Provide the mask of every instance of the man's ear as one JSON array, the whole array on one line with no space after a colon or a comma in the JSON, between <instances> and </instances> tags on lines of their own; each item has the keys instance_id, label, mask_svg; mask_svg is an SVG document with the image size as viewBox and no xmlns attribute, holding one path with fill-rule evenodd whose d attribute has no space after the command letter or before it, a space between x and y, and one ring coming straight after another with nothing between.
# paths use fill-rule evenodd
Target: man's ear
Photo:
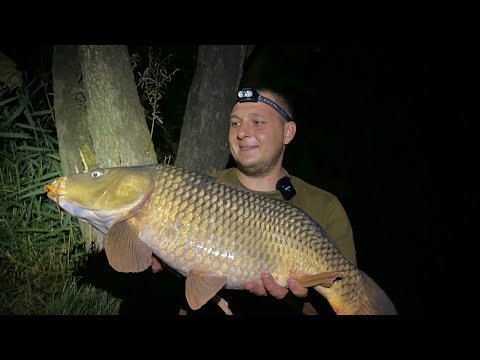
<instances>
[{"instance_id":1,"label":"man's ear","mask_svg":"<svg viewBox=\"0 0 480 360\"><path fill-rule=\"evenodd\" d=\"M290 143L294 137L296 132L296 123L292 121L289 122L288 121L284 127L284 144L286 145Z\"/></svg>"}]
</instances>

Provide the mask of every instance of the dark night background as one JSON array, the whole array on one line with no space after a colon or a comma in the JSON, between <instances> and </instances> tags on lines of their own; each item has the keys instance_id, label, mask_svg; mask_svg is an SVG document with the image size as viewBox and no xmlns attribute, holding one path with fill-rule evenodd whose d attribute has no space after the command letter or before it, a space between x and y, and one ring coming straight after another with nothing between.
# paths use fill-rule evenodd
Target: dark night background
<instances>
[{"instance_id":1,"label":"dark night background","mask_svg":"<svg viewBox=\"0 0 480 360\"><path fill-rule=\"evenodd\" d=\"M285 167L289 172L336 195L345 207L353 227L357 251L358 266L375 279L393 300L400 314L415 315L457 312L459 298L450 296L446 288L454 286L460 274L450 258L470 247L470 237L463 237L463 230L471 225L467 219L470 200L470 179L463 172L473 166L469 159L473 155L474 133L470 129L472 121L473 87L472 75L476 66L477 44L322 44L295 46L259 46L246 64L246 76L293 89L296 93L294 118L297 123L297 136L287 148ZM163 110L163 118L181 119L195 65L196 46L170 46L168 50L174 52L176 64L183 71L169 86ZM19 69L35 72L49 67L50 48L37 45L6 45L0 50L17 62ZM145 288L154 286L154 277L167 275L148 275L148 285L134 285L134 292L149 292Z\"/></svg>"}]
</instances>

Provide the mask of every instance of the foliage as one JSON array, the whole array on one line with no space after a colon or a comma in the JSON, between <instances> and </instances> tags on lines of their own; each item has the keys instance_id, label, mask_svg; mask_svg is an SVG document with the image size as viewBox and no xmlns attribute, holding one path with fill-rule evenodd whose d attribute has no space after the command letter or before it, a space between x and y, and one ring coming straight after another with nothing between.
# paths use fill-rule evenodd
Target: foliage
<instances>
[{"instance_id":1,"label":"foliage","mask_svg":"<svg viewBox=\"0 0 480 360\"><path fill-rule=\"evenodd\" d=\"M67 213L63 213L55 204L47 198L43 187L57 177L62 175L51 102L51 94L47 92L51 85L45 76L39 76L23 88L19 88L14 92L5 85L0 83L0 171L0 195L2 199L0 209L0 314L112 314L118 311L119 300L112 298L107 294L90 286L78 286L74 273L86 255L78 222Z\"/></svg>"},{"instance_id":2,"label":"foliage","mask_svg":"<svg viewBox=\"0 0 480 360\"><path fill-rule=\"evenodd\" d=\"M2 53L0 51L0 82L8 86L10 90L12 90L21 86L23 82L21 75L21 71L17 70L16 65L12 60Z\"/></svg>"},{"instance_id":3,"label":"foliage","mask_svg":"<svg viewBox=\"0 0 480 360\"><path fill-rule=\"evenodd\" d=\"M120 302L111 296L105 291L101 290L90 284L85 284L80 287L76 281L71 281L66 283L60 292L56 292L49 300L46 307L46 315L107 315L118 314Z\"/></svg>"},{"instance_id":4,"label":"foliage","mask_svg":"<svg viewBox=\"0 0 480 360\"><path fill-rule=\"evenodd\" d=\"M131 64L136 76L137 86L141 102L145 110L147 123L150 125L152 142L157 145L155 150L159 159L164 158L171 158L176 149L175 147L176 143L172 140L168 130L165 126L163 117L161 115L161 101L165 94L168 85L172 80L173 75L179 71L179 68L171 69L172 53L162 58L161 49L154 50L151 46L147 48L148 65L145 60L145 56L139 51L131 54ZM162 131L161 135L156 138L160 139L153 139L154 129L154 125L158 125ZM165 152L160 149L167 149Z\"/></svg>"}]
</instances>

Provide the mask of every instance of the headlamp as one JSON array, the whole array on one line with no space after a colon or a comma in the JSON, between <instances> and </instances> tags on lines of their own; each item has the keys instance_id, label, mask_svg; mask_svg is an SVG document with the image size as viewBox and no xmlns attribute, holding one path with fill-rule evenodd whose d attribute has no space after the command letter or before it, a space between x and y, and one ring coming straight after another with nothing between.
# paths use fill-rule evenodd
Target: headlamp
<instances>
[{"instance_id":1,"label":"headlamp","mask_svg":"<svg viewBox=\"0 0 480 360\"><path fill-rule=\"evenodd\" d=\"M277 104L271 100L259 94L258 91L252 88L244 88L237 92L237 101L242 103L245 102L256 102L260 101L272 107L284 117L288 121L294 121L290 117L285 110L284 110Z\"/></svg>"}]
</instances>

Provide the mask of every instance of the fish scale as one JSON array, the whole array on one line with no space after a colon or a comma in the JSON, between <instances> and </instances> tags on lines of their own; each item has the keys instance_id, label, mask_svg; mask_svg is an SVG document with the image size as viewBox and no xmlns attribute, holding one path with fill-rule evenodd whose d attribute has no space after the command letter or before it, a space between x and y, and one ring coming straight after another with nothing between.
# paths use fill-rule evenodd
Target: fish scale
<instances>
[{"instance_id":1,"label":"fish scale","mask_svg":"<svg viewBox=\"0 0 480 360\"><path fill-rule=\"evenodd\" d=\"M311 286L325 297L338 314L396 314L395 308L388 297L370 277L343 257L323 229L307 214L292 204L228 185L209 176L166 164L98 169L57 179L45 188L50 199L58 201L60 206L85 221L94 221L103 230L107 229L106 250L110 262L117 271L143 271L149 264L149 257L152 252L168 265L187 277L187 288L192 287L190 297L197 308L201 306L194 298L204 296L220 280L227 279L221 285L229 289L244 289L245 282L254 281L261 284L260 276L261 272L269 272L278 284L286 287L289 277L297 277L304 286ZM132 255L128 257L122 247L126 247ZM102 215L110 220L102 224Z\"/></svg>"},{"instance_id":2,"label":"fish scale","mask_svg":"<svg viewBox=\"0 0 480 360\"><path fill-rule=\"evenodd\" d=\"M185 171L177 168L167 167L157 173L152 198L165 199L163 210L157 206L156 202L148 203L143 211L149 214L146 223L152 224L159 234L164 234L161 230L167 223L174 227L182 226L185 231L177 236L157 237L153 244L164 242L170 244L168 253L174 253L175 247L192 246L194 255L191 260L181 256L165 262L170 266L177 269L185 275L192 269L208 272L211 258L228 265L225 271L216 270L211 272L217 275L229 277L225 288L242 289L245 282L256 280L261 272L270 272L279 284L285 286L290 276L337 270L343 264L342 270L351 269L355 274L355 267L351 264L345 268L347 261L325 236L319 226L316 232L310 231L306 237L303 232L311 226L313 221L304 213L283 202L231 187L226 187L215 180L205 176L202 182L197 176L185 177ZM243 211L239 211L237 218L228 213L228 201L231 197L238 199ZM200 187L201 197L188 196L188 189L195 189L200 184L209 184ZM190 223L182 221L192 211L197 214L197 222ZM233 237L231 232L224 231L225 227L236 227L244 230ZM267 236L267 232L263 230L267 223L274 236ZM161 259L167 256L166 250L162 250L157 254ZM188 204L182 212L178 206L180 202ZM285 267L287 259L296 259L290 261L290 266ZM222 257L222 250L227 248L230 243L229 252L224 252ZM241 260L236 263L231 260L235 257ZM345 279L337 281L339 287ZM216 222L208 221L215 216ZM187 238L199 240L191 242Z\"/></svg>"}]
</instances>

